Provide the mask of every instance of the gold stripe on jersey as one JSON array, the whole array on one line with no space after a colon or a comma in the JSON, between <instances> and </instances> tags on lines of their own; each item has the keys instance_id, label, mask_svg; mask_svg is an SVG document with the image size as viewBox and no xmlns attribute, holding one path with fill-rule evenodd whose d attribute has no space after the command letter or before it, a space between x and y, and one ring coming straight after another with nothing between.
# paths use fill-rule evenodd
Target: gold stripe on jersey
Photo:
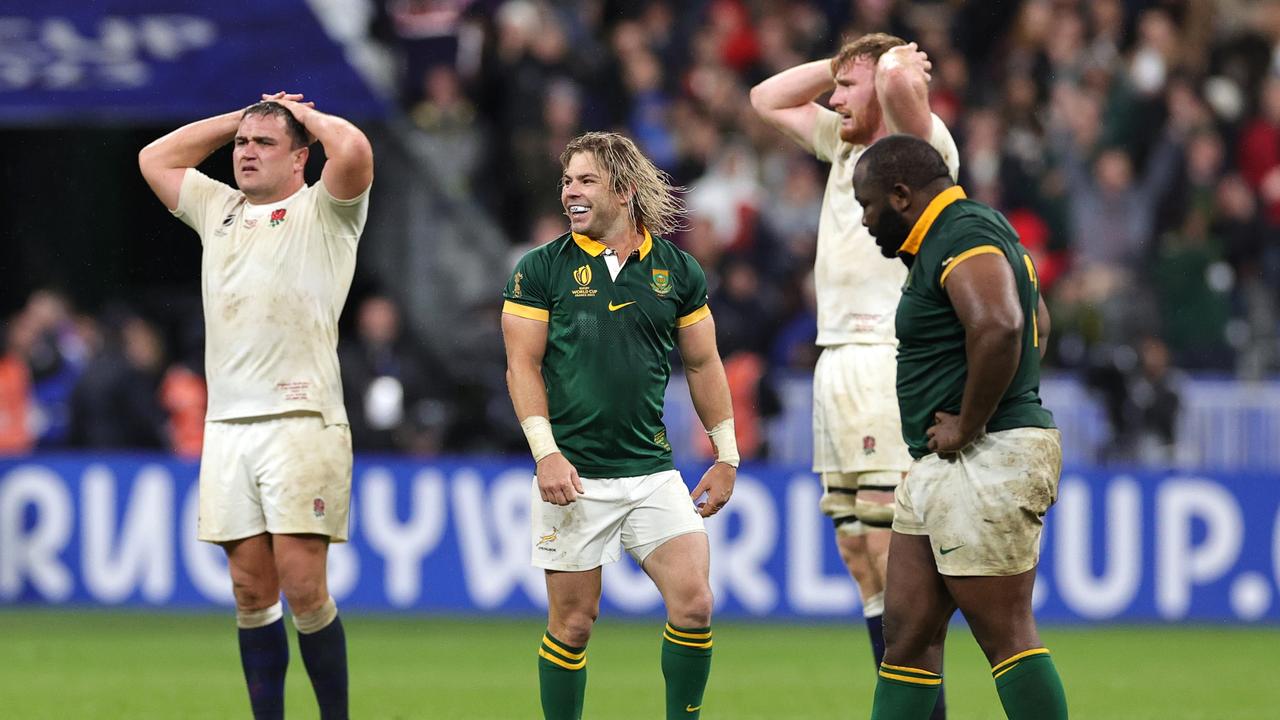
<instances>
[{"instance_id":1,"label":"gold stripe on jersey","mask_svg":"<svg viewBox=\"0 0 1280 720\"><path fill-rule=\"evenodd\" d=\"M519 304L508 300L504 302L502 313L507 314L511 314L516 316L543 322L549 322L549 311L544 309Z\"/></svg>"},{"instance_id":2,"label":"gold stripe on jersey","mask_svg":"<svg viewBox=\"0 0 1280 720\"><path fill-rule=\"evenodd\" d=\"M988 254L995 254L1003 256L1003 252L998 247L990 245L985 245L969 249L954 257L944 261L944 269L941 275L939 282L940 287L944 287L947 278L952 271L959 265L966 260L979 255Z\"/></svg>"},{"instance_id":3,"label":"gold stripe on jersey","mask_svg":"<svg viewBox=\"0 0 1280 720\"><path fill-rule=\"evenodd\" d=\"M957 184L937 194L927 207L912 229L903 245L899 248L898 253L903 254L916 255L925 236L933 223L945 208L951 204L967 197L963 189Z\"/></svg>"},{"instance_id":4,"label":"gold stripe on jersey","mask_svg":"<svg viewBox=\"0 0 1280 720\"><path fill-rule=\"evenodd\" d=\"M691 326L702 320L710 315L709 305L704 305L690 313L675 320L677 329Z\"/></svg>"}]
</instances>

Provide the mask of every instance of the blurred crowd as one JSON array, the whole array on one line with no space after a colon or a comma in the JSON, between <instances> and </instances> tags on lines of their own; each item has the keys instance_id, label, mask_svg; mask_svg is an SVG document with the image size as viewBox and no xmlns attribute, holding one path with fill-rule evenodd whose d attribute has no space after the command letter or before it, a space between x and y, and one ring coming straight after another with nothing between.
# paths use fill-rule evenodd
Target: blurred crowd
<instances>
[{"instance_id":1,"label":"blurred crowd","mask_svg":"<svg viewBox=\"0 0 1280 720\"><path fill-rule=\"evenodd\" d=\"M486 203L516 242L512 258L566 230L557 196L558 154L568 139L585 130L614 127L627 133L688 192L689 230L673 238L706 267L725 362L752 367L741 375L758 408L769 411L769 379L788 370L808 371L816 358L811 268L826 169L760 122L747 101L750 86L790 66L831 55L843 39L882 30L919 43L932 59L931 105L953 132L962 151L961 182L970 195L1004 211L1036 259L1055 321L1050 366L1081 372L1120 424L1121 409L1139 404L1155 366L1260 379L1277 369L1276 291L1280 284L1280 3L1201 0L1031 0L1003 3L902 0L634 2L440 2L387 0L385 29L403 56L405 108L422 132L470 149L455 178ZM1131 411L1123 433L1161 436L1176 411L1176 372L1159 372L1171 398L1156 411Z\"/></svg>"},{"instance_id":2,"label":"blurred crowd","mask_svg":"<svg viewBox=\"0 0 1280 720\"><path fill-rule=\"evenodd\" d=\"M480 199L512 239L511 260L568 229L558 199L559 155L569 138L591 129L618 129L632 137L687 193L688 229L673 238L706 268L722 354L751 425L778 409L771 383L786 372L809 372L816 358L812 266L826 169L762 122L749 106L752 85L795 64L832 55L843 39L882 30L918 43L932 58L931 103L961 147L961 183L970 195L1003 210L1035 257L1054 319L1049 365L1078 373L1099 393L1120 435L1142 435L1132 444L1171 444L1180 369L1255 379L1275 373L1278 363L1276 295L1280 276L1280 2L1235 0L1029 0L997 3L950 0L651 0L367 0L378 8L369 32L398 58L403 110L431 147L449 154L444 181ZM76 315L50 292L8 320L0 372L0 445L128 443L183 451L199 431L188 419L200 405L198 352L167 353L147 319L128 313L91 320ZM399 330L398 310L389 296L355 309L341 357L358 448L423 452L460 449L457 405ZM37 419L15 422L12 411L24 389L41 401ZM121 407L136 418L109 421Z\"/></svg>"},{"instance_id":3,"label":"blurred crowd","mask_svg":"<svg viewBox=\"0 0 1280 720\"><path fill-rule=\"evenodd\" d=\"M49 288L34 292L23 307L0 324L0 455L42 450L123 448L168 451L180 457L198 458L202 447L207 390L203 375L203 326L199 307L173 309L168 302L141 309L116 304L95 317L78 311L65 294ZM462 405L453 388L403 331L400 309L390 297L371 292L353 303L339 349L345 404L348 409L353 443L362 453L407 452L422 455L440 454L450 442L449 432L467 432L454 408Z\"/></svg>"}]
</instances>

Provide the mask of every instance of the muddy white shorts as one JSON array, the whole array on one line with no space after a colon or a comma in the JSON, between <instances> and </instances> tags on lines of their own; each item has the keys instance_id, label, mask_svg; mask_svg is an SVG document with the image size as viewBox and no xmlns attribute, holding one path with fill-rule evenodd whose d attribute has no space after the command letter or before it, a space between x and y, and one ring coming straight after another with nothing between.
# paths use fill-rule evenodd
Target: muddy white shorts
<instances>
[{"instance_id":1,"label":"muddy white shorts","mask_svg":"<svg viewBox=\"0 0 1280 720\"><path fill-rule=\"evenodd\" d=\"M268 532L274 534L316 534L328 536L334 543L347 540L352 471L352 449L349 428L344 424L326 425L319 413L292 413L269 417L206 422L200 471L198 539L210 542L226 542Z\"/></svg>"},{"instance_id":2,"label":"muddy white shorts","mask_svg":"<svg viewBox=\"0 0 1280 720\"><path fill-rule=\"evenodd\" d=\"M589 570L620 559L623 548L641 565L649 554L668 539L692 532L705 532L704 523L689 495L690 491L677 471L669 470L644 476L602 479L581 478L584 494L565 507L542 501L535 477L531 492L532 564L539 568L564 571L580 571Z\"/></svg>"},{"instance_id":3,"label":"muddy white shorts","mask_svg":"<svg viewBox=\"0 0 1280 720\"><path fill-rule=\"evenodd\" d=\"M934 453L917 460L896 491L895 532L929 537L939 573L950 576L1007 576L1023 573L1037 566L1044 516L1057 497L1062 455L1059 431L1055 429L1017 428L987 434L948 460Z\"/></svg>"}]
</instances>

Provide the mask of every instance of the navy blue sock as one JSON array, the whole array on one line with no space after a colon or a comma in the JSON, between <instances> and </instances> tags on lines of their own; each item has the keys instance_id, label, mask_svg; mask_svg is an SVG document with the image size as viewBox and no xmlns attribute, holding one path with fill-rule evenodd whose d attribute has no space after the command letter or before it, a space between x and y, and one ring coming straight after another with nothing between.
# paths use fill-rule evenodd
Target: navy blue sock
<instances>
[{"instance_id":1,"label":"navy blue sock","mask_svg":"<svg viewBox=\"0 0 1280 720\"><path fill-rule=\"evenodd\" d=\"M286 672L289 660L288 642L283 617L267 625L251 629L238 629L242 665L248 689L254 720L282 720L284 716L284 692Z\"/></svg>"},{"instance_id":2,"label":"navy blue sock","mask_svg":"<svg viewBox=\"0 0 1280 720\"><path fill-rule=\"evenodd\" d=\"M945 686L940 687L934 709L930 716L930 720L946 720Z\"/></svg>"},{"instance_id":3,"label":"navy blue sock","mask_svg":"<svg viewBox=\"0 0 1280 720\"><path fill-rule=\"evenodd\" d=\"M883 660L885 652L885 643L883 631L882 615L864 617L866 623L875 661L875 666L878 670Z\"/></svg>"},{"instance_id":4,"label":"navy blue sock","mask_svg":"<svg viewBox=\"0 0 1280 720\"><path fill-rule=\"evenodd\" d=\"M318 702L321 720L348 720L348 676L345 635L340 618L336 617L329 625L314 633L306 634L299 632L298 637L301 654Z\"/></svg>"}]
</instances>

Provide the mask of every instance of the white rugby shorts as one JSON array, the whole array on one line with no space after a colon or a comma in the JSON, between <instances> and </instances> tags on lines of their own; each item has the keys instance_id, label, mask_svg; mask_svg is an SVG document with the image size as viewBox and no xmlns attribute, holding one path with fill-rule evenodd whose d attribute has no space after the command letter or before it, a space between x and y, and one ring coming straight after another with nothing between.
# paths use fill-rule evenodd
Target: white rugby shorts
<instances>
[{"instance_id":1,"label":"white rugby shorts","mask_svg":"<svg viewBox=\"0 0 1280 720\"><path fill-rule=\"evenodd\" d=\"M352 478L352 448L349 427L343 423L326 425L320 413L298 412L268 417L206 422L200 470L198 540L223 543L264 533L327 535L333 543L347 541L348 519Z\"/></svg>"},{"instance_id":2,"label":"white rugby shorts","mask_svg":"<svg viewBox=\"0 0 1280 720\"><path fill-rule=\"evenodd\" d=\"M704 523L679 472L670 470L643 476L601 479L580 478L585 492L566 507L542 501L536 478L532 481L531 496L532 564L542 569L565 571L586 571L621 558L621 546L641 565L649 554L668 539L692 532L705 532Z\"/></svg>"},{"instance_id":3,"label":"white rugby shorts","mask_svg":"<svg viewBox=\"0 0 1280 720\"><path fill-rule=\"evenodd\" d=\"M950 576L1008 576L1023 573L1037 566L1044 515L1057 498L1062 457L1060 435L1056 429L1026 427L988 433L949 459L932 453L918 460L896 491L895 532L928 536L939 573Z\"/></svg>"},{"instance_id":4,"label":"white rugby shorts","mask_svg":"<svg viewBox=\"0 0 1280 720\"><path fill-rule=\"evenodd\" d=\"M814 371L813 431L814 443L813 471L817 473L857 473L879 471L907 471L912 463L902 433L896 394L896 347L888 344L848 344L823 348Z\"/></svg>"}]
</instances>

